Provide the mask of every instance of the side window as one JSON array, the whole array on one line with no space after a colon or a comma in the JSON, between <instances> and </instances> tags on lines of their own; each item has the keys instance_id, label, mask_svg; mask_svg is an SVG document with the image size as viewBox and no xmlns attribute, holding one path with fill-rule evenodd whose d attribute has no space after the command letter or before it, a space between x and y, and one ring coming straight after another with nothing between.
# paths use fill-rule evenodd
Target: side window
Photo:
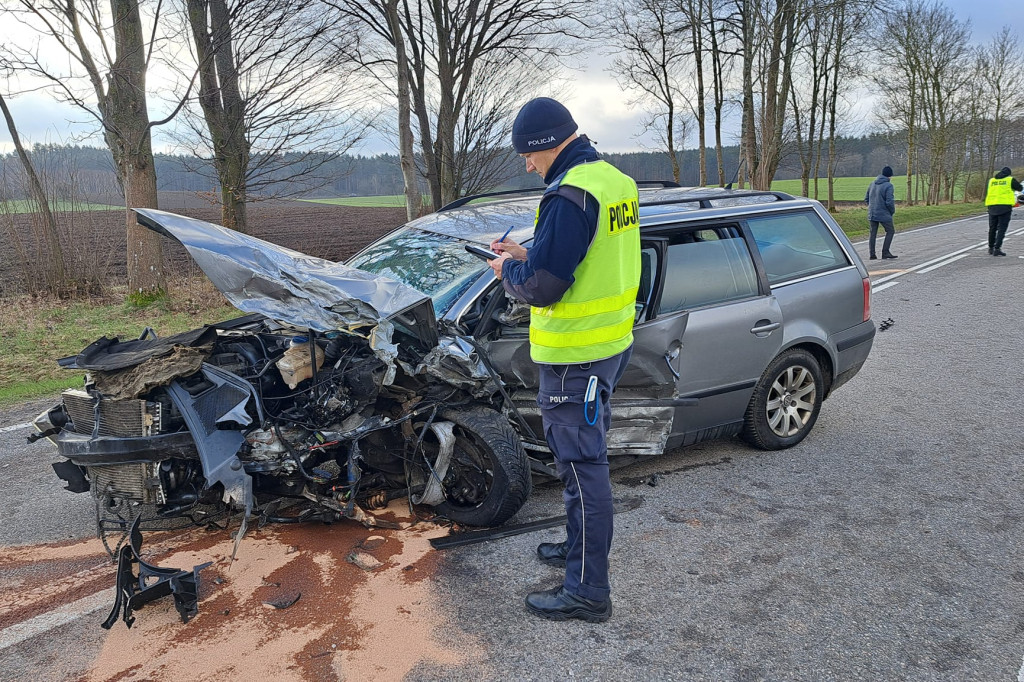
<instances>
[{"instance_id":1,"label":"side window","mask_svg":"<svg viewBox=\"0 0 1024 682\"><path fill-rule=\"evenodd\" d=\"M833 234L814 212L805 212L750 218L748 224L755 239L764 264L769 282L773 284L849 265L848 260Z\"/></svg>"},{"instance_id":2,"label":"side window","mask_svg":"<svg viewBox=\"0 0 1024 682\"><path fill-rule=\"evenodd\" d=\"M750 253L745 242L734 228L690 231L673 235L667 247L664 284L658 311L661 315L672 312L747 298L758 294L757 277Z\"/></svg>"}]
</instances>

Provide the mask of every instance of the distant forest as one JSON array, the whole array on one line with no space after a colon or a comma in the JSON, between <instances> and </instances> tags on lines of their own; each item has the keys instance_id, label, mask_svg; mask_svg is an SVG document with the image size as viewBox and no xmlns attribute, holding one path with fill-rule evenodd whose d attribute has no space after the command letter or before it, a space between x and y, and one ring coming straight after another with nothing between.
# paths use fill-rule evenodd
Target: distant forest
<instances>
[{"instance_id":1,"label":"distant forest","mask_svg":"<svg viewBox=\"0 0 1024 682\"><path fill-rule=\"evenodd\" d=\"M327 163L318 170L317 177L271 185L273 195L302 198L387 195L402 194L403 183L397 155L382 154L373 156L342 156ZM36 169L43 177L50 178L54 195L66 197L70 195L92 200L120 196L110 152L103 148L36 144L31 154ZM900 143L894 147L886 135L838 139L839 156L836 176L875 176L888 164L898 176L906 172L906 162L893 150L906 148ZM194 157L159 154L155 157L159 190L208 193L214 203L219 197L214 170L208 161ZM671 180L671 166L664 152L604 153L603 157L637 180ZM12 181L22 176L21 164L15 153L0 155L0 199L15 199L27 196L21 189L22 183ZM509 150L508 179L499 189L538 186L539 178L525 174L524 164ZM681 185L699 185L698 150L686 150L678 153L682 171ZM735 179L739 148L733 146L724 148L725 182ZM796 157L784 160L775 179L799 179L799 166ZM718 172L714 149L707 149L707 175L709 184L717 184ZM1005 159L1007 165L1019 165L1024 159Z\"/></svg>"}]
</instances>

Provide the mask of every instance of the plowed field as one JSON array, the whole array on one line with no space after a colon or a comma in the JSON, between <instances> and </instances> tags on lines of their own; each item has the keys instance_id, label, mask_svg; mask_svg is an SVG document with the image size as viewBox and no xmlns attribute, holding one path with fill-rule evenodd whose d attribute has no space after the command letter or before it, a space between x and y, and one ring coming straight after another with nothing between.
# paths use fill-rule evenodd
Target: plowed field
<instances>
[{"instance_id":1,"label":"plowed field","mask_svg":"<svg viewBox=\"0 0 1024 682\"><path fill-rule=\"evenodd\" d=\"M406 222L405 209L334 206L296 201L269 201L250 204L248 208L250 232L253 236L288 247L309 255L336 261L346 259L360 248ZM109 280L120 281L126 277L126 239L124 211L93 211L73 214L58 214L63 249L75 267L103 272ZM36 257L31 214L0 217L7 224L0 226L0 233L8 232L0 242L0 292L16 290L21 271L18 263ZM160 209L219 224L221 217L219 208L186 193L160 193ZM163 241L168 274L185 273L191 264L184 249L168 240Z\"/></svg>"}]
</instances>

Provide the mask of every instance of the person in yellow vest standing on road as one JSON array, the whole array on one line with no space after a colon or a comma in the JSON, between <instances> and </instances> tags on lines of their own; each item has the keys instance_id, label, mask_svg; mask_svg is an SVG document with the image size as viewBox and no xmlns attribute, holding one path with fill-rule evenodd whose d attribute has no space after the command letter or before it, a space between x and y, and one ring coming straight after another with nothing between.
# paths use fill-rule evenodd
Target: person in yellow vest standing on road
<instances>
[{"instance_id":1,"label":"person in yellow vest standing on road","mask_svg":"<svg viewBox=\"0 0 1024 682\"><path fill-rule=\"evenodd\" d=\"M612 539L613 510L606 442L610 421L610 396L626 368L632 351L635 304L640 274L639 200L636 182L599 157L588 137L576 135L577 125L567 108L555 100L541 96L523 106L513 124L512 140L515 150L525 159L527 172L537 172L547 185L538 209L532 246L528 249L509 239L495 240L490 247L500 256L489 263L508 294L531 305L530 330L531 357L539 366L539 401L547 443L553 452L563 485L567 522L565 543L542 543L536 550L541 562L565 567L565 581L553 589L529 593L525 605L531 613L553 620L580 619L592 622L606 621L612 614L608 557Z\"/></svg>"},{"instance_id":2,"label":"person in yellow vest standing on road","mask_svg":"<svg viewBox=\"0 0 1024 682\"><path fill-rule=\"evenodd\" d=\"M991 178L988 183L985 200L989 216L988 253L995 256L1003 256L1007 255L1001 249L1011 216L1013 207L1017 200L1016 193L1024 190L1020 182L1013 178L1009 167L1004 167Z\"/></svg>"}]
</instances>

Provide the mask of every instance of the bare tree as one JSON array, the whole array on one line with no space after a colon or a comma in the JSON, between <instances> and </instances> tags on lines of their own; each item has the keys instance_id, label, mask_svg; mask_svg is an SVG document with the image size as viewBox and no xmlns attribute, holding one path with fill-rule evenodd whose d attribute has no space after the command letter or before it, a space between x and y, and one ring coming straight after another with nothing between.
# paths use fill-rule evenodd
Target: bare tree
<instances>
[{"instance_id":1,"label":"bare tree","mask_svg":"<svg viewBox=\"0 0 1024 682\"><path fill-rule=\"evenodd\" d=\"M23 145L12 115L4 97L0 94L0 110L3 114L11 138L28 180L31 195L42 218L42 230L47 249L46 257L49 285L52 289L64 284L66 273L63 252L59 237L58 227L45 191L27 151Z\"/></svg>"},{"instance_id":2,"label":"bare tree","mask_svg":"<svg viewBox=\"0 0 1024 682\"><path fill-rule=\"evenodd\" d=\"M929 153L929 180L925 204L936 204L947 192L947 187L951 185L947 167L954 129L958 118L959 96L966 83L970 73L966 60L969 55L968 43L970 36L969 22L959 22L947 7L936 4L924 9L919 15L922 40L920 46L923 78L919 94L923 121L928 131Z\"/></svg>"},{"instance_id":3,"label":"bare tree","mask_svg":"<svg viewBox=\"0 0 1024 682\"><path fill-rule=\"evenodd\" d=\"M415 161L414 138L411 125L412 115L411 95L410 91L411 79L410 66L406 50L405 41L394 37L402 34L401 23L398 11L398 0L386 0L384 4L386 19L387 33L392 38L388 41L394 48L396 77L395 84L398 120L399 158L403 176L408 221L415 218L423 211L422 199Z\"/></svg>"},{"instance_id":4,"label":"bare tree","mask_svg":"<svg viewBox=\"0 0 1024 682\"><path fill-rule=\"evenodd\" d=\"M173 117L154 122L149 119L146 84L147 69L158 41L157 32L161 6L157 5L149 19L152 25L148 32L144 28L139 0L109 0L109 5L97 0L85 0L80 4L74 0L11 0L6 13L26 27L25 43L5 45L4 62L25 75L42 79L59 98L78 107L97 120L113 156L127 208L157 207L156 176L153 161L151 133L153 127L165 123ZM160 236L138 225L129 209L126 214L129 295L139 301L147 301L166 290ZM66 54L67 71L43 60L39 46L27 43L34 38Z\"/></svg>"},{"instance_id":5,"label":"bare tree","mask_svg":"<svg viewBox=\"0 0 1024 682\"><path fill-rule=\"evenodd\" d=\"M722 8L727 0L701 0L706 8L707 29L706 33L712 72L714 121L713 126L715 138L716 159L718 170L718 186L725 186L725 170L723 152L722 129L726 103L726 86L732 61L738 54L726 49L728 34L726 30L727 22L722 19L726 11Z\"/></svg>"},{"instance_id":6,"label":"bare tree","mask_svg":"<svg viewBox=\"0 0 1024 682\"><path fill-rule=\"evenodd\" d=\"M981 99L986 121L990 122L987 132L984 166L986 177L993 177L1002 131L1007 119L1019 118L1024 111L1024 83L1021 76L1024 72L1024 51L1020 42L1008 27L1004 27L989 44L978 49L977 56L982 88L978 95Z\"/></svg>"},{"instance_id":7,"label":"bare tree","mask_svg":"<svg viewBox=\"0 0 1024 682\"><path fill-rule=\"evenodd\" d=\"M669 157L674 181L678 183L681 177L677 153L677 108L682 100L678 78L685 72L683 68L689 54L686 41L687 33L683 15L659 0L625 0L612 8L609 23L620 27L615 44L617 55L609 69L625 90L637 94L633 103L648 107L647 128L655 130L663 151Z\"/></svg>"},{"instance_id":8,"label":"bare tree","mask_svg":"<svg viewBox=\"0 0 1024 682\"><path fill-rule=\"evenodd\" d=\"M707 186L707 88L706 83L709 60L713 69L713 60L708 50L709 33L714 32L712 10L704 0L677 0L678 8L685 21L686 33L693 66L693 97L686 97L697 125L697 136L699 175L699 186Z\"/></svg>"},{"instance_id":9,"label":"bare tree","mask_svg":"<svg viewBox=\"0 0 1024 682\"><path fill-rule=\"evenodd\" d=\"M916 13L923 9L923 3L918 0L907 0L904 4L885 14L876 36L879 51L879 66L872 78L882 94L882 106L885 113L880 119L883 126L890 130L900 130L905 136L907 171L906 203L911 206L917 202L913 190L913 179L917 170L915 150L919 128L919 105L918 94L923 78L920 45L922 41Z\"/></svg>"},{"instance_id":10,"label":"bare tree","mask_svg":"<svg viewBox=\"0 0 1024 682\"><path fill-rule=\"evenodd\" d=\"M824 46L830 54L826 64L830 69L830 75L825 82L824 98L825 114L828 124L828 208L832 211L835 207L834 189L835 183L835 168L838 162L836 145L841 99L851 84L863 75L860 63L868 37L868 18L877 7L877 0L836 0L830 5L833 9L830 15L831 36Z\"/></svg>"},{"instance_id":11,"label":"bare tree","mask_svg":"<svg viewBox=\"0 0 1024 682\"><path fill-rule=\"evenodd\" d=\"M332 181L317 171L349 149L362 137L363 129L352 112L354 98L346 95L348 74L343 56L348 46L337 42L354 40L353 35L335 25L332 18L324 15L317 0L187 0L187 15L197 59L202 123L189 114L186 118L200 142L200 148L191 150L199 156L206 149L216 170L220 186L223 225L247 232L246 205L251 199L281 197L286 185L294 191L309 191Z\"/></svg>"},{"instance_id":12,"label":"bare tree","mask_svg":"<svg viewBox=\"0 0 1024 682\"><path fill-rule=\"evenodd\" d=\"M355 18L392 49L389 53L375 46L361 46L360 61L369 68L377 70L380 82L395 81L395 42L402 39L409 68L409 87L422 168L435 208L458 197L461 189L479 184L465 176L470 169L459 165L475 156L458 147L468 110L472 109L477 122L498 116L513 117L518 102L497 99L494 86L510 76L523 85L529 79L531 91L540 87L569 52L567 48L589 6L580 0L553 4L537 0L399 0L400 35L388 28L384 0L324 0L343 16ZM486 146L507 146L507 139L498 138L498 127L486 127L493 132ZM493 113L481 117L483 104Z\"/></svg>"},{"instance_id":13,"label":"bare tree","mask_svg":"<svg viewBox=\"0 0 1024 682\"><path fill-rule=\"evenodd\" d=\"M773 0L766 2L751 0L732 0L731 14L727 19L738 39L742 68L742 115L741 146L744 163L750 175L752 186L757 189L769 189L782 157L785 144L784 136L793 77L795 49L805 12L805 0Z\"/></svg>"}]
</instances>

